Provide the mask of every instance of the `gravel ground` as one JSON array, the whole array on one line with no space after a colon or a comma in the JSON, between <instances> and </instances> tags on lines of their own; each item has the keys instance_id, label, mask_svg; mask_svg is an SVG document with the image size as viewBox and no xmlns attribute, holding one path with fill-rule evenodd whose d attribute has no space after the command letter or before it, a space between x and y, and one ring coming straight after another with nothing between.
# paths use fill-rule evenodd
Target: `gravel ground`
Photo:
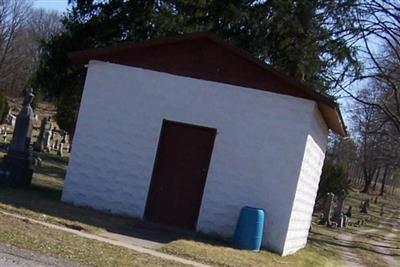
<instances>
[{"instance_id":1,"label":"gravel ground","mask_svg":"<svg viewBox=\"0 0 400 267\"><path fill-rule=\"evenodd\" d=\"M18 248L13 246L0 243L0 266L3 267L64 267L79 267L80 265L76 263L70 262L64 260L51 257L41 254L27 250Z\"/></svg>"}]
</instances>

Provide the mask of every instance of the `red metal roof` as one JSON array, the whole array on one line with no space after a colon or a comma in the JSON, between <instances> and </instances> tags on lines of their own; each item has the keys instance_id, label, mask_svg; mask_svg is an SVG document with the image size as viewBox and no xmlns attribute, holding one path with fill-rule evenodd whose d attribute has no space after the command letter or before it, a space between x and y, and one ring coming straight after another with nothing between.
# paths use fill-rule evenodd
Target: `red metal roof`
<instances>
[{"instance_id":1,"label":"red metal roof","mask_svg":"<svg viewBox=\"0 0 400 267\"><path fill-rule=\"evenodd\" d=\"M111 47L91 49L69 53L70 59L77 64L86 64L92 59L155 70L183 76L231 84L308 99L316 101L327 126L336 133L345 136L346 130L338 105L334 100L305 86L300 82L279 72L268 65L255 58L245 51L230 45L214 35L207 33L197 33L170 38L150 40L139 43L125 43Z\"/></svg>"}]
</instances>

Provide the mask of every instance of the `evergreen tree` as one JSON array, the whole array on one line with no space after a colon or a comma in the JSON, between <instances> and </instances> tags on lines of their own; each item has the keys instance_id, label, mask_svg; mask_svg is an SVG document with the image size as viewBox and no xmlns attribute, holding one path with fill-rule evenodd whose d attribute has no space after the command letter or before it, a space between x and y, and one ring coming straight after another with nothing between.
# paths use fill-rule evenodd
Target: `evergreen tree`
<instances>
[{"instance_id":1,"label":"evergreen tree","mask_svg":"<svg viewBox=\"0 0 400 267\"><path fill-rule=\"evenodd\" d=\"M2 124L5 120L8 113L9 113L10 107L9 107L7 98L3 92L1 90L0 93L0 121Z\"/></svg>"},{"instance_id":2,"label":"evergreen tree","mask_svg":"<svg viewBox=\"0 0 400 267\"><path fill-rule=\"evenodd\" d=\"M102 47L125 41L137 42L149 39L201 31L209 31L215 33L230 43L246 50L258 58L270 64L281 71L323 91L328 91L334 80L333 70L339 68L349 69L357 67L357 63L353 58L353 52L347 44L346 37L352 30L352 12L356 0L269 0L265 1L253 0L195 0L112 0L106 1L84 0L71 0L72 7L63 20L64 31L44 44L40 66L33 80L33 87L48 97L57 99L58 112L57 119L61 127L72 133L79 105L84 73L84 69L70 64L67 58L67 52L95 47Z\"/></svg>"}]
</instances>

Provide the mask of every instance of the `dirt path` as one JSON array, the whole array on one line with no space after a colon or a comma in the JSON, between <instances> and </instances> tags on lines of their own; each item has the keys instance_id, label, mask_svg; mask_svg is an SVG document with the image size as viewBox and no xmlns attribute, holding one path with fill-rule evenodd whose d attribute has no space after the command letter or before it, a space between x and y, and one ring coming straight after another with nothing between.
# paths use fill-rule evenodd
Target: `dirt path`
<instances>
[{"instance_id":1,"label":"dirt path","mask_svg":"<svg viewBox=\"0 0 400 267\"><path fill-rule=\"evenodd\" d=\"M38 253L8 245L0 243L0 266L3 267L77 267L81 266L79 264L59 259L43 255Z\"/></svg>"},{"instance_id":2,"label":"dirt path","mask_svg":"<svg viewBox=\"0 0 400 267\"><path fill-rule=\"evenodd\" d=\"M344 266L353 267L364 267L363 261L354 249L356 241L354 240L355 235L351 234L340 234L338 239L342 240L341 244L343 245L343 250L341 254L342 259L345 264ZM375 230L374 228L373 230L369 230L362 233L357 234L357 236L364 235Z\"/></svg>"},{"instance_id":3,"label":"dirt path","mask_svg":"<svg viewBox=\"0 0 400 267\"><path fill-rule=\"evenodd\" d=\"M371 247L373 251L379 254L383 262L388 266L399 266L400 262L393 257L392 254L391 249L395 248L393 241L396 237L396 233L400 230L400 214L396 213L390 218L385 219L379 224L377 228L373 229L365 230L360 230L360 232L355 234L340 234L339 237L342 241L343 247L342 258L345 263L345 266L357 267L361 267L366 266L362 259L355 249L360 239L365 239L368 235L373 234L379 232L383 232L381 237L379 241L369 240L366 243ZM385 225L390 225L389 229L386 228Z\"/></svg>"},{"instance_id":4,"label":"dirt path","mask_svg":"<svg viewBox=\"0 0 400 267\"><path fill-rule=\"evenodd\" d=\"M354 267L362 267L366 266L362 263L362 261L357 254L351 251L351 249L347 248L346 247L344 251L343 251L341 256L343 261L346 264L343 266ZM351 240L347 242L351 243L353 241Z\"/></svg>"},{"instance_id":5,"label":"dirt path","mask_svg":"<svg viewBox=\"0 0 400 267\"><path fill-rule=\"evenodd\" d=\"M393 218L386 221L385 223L390 224L391 226L390 231L386 234L384 236L380 242L371 242L377 252L378 252L382 255L381 257L384 262L389 266L396 266L400 265L400 262L396 260L392 255L391 257L392 251L391 253L390 248L393 248L392 239L393 241L396 237L397 231L399 231L400 221L399 215L397 213L397 216Z\"/></svg>"}]
</instances>

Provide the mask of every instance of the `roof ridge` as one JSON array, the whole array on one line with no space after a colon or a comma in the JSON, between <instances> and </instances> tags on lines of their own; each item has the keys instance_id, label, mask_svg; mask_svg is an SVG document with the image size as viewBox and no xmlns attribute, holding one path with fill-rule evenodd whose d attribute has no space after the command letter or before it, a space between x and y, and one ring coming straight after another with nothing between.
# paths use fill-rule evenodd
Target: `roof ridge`
<instances>
[{"instance_id":1,"label":"roof ridge","mask_svg":"<svg viewBox=\"0 0 400 267\"><path fill-rule=\"evenodd\" d=\"M255 69L259 69L268 73L273 84L282 83L284 88L282 92L279 86L277 88L269 87L266 84L253 88L268 91L274 91L278 93L291 95L297 97L309 99L316 101L325 119L330 120L335 116L340 124L335 123L331 128L345 136L346 129L337 103L332 98L317 91L313 88L296 79L285 74L255 57L245 50L232 45L227 42L212 32L194 32L196 33L184 34L176 36L157 39L150 39L140 42L131 42L119 43L110 47L95 48L72 52L68 54L69 58L75 63L80 64L85 64L91 59L97 59L105 61L114 59L121 64L127 64L126 60L121 57L121 52L124 53L128 50L150 48L154 46L158 46L186 42L203 39L211 42L240 59L244 60L253 65ZM134 60L127 65L142 66L150 69L154 68L160 71L167 71L173 66L169 62L165 63L144 59L142 59L137 62ZM180 72L178 71L177 75L196 77L195 73L188 75L186 71ZM321 105L325 106L334 112L336 115L328 114L326 109L321 107ZM219 80L214 77L211 80L228 83L230 79L225 80L223 79ZM157 64L169 66L164 70ZM252 86L241 84L244 86L252 88ZM148 63L143 65L143 61ZM116 54L119 59L115 58Z\"/></svg>"}]
</instances>

